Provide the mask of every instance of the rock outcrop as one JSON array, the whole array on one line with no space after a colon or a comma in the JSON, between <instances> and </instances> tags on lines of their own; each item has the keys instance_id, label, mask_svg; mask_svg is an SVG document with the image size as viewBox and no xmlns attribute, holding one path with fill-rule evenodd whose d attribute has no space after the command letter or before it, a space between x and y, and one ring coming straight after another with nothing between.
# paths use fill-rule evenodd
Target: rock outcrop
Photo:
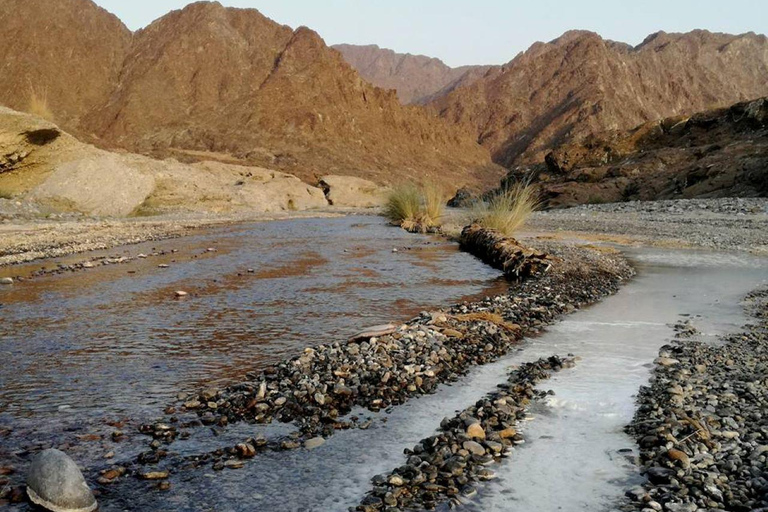
<instances>
[{"instance_id":1,"label":"rock outcrop","mask_svg":"<svg viewBox=\"0 0 768 512\"><path fill-rule=\"evenodd\" d=\"M360 45L340 44L332 47L340 52L351 66L357 70L361 77L378 87L396 90L400 101L405 104L424 104L438 95L447 93L459 84L466 85L482 77L487 71L496 66L464 66L452 68L439 59L421 55L403 54L374 45Z\"/></svg>"},{"instance_id":2,"label":"rock outcrop","mask_svg":"<svg viewBox=\"0 0 768 512\"><path fill-rule=\"evenodd\" d=\"M106 149L121 149L161 158L173 157L186 162L210 160L286 171L314 185L323 174L346 174L385 183L437 174L455 184L490 184L503 174L470 134L447 124L425 109L401 106L394 93L369 85L313 31L303 26L295 30L266 18L254 9L225 8L217 2L199 2L170 13L134 34L127 30L117 19L88 0L66 0L53 4L44 0L5 0L0 18L0 68L8 79L0 83L0 102L26 111L29 84L46 93L49 106L61 127L83 140Z\"/></svg>"},{"instance_id":3,"label":"rock outcrop","mask_svg":"<svg viewBox=\"0 0 768 512\"><path fill-rule=\"evenodd\" d=\"M655 33L636 47L603 39L596 34L582 31L569 32L549 43L537 43L501 68L491 70L481 79L455 90L431 103L444 119L473 133L477 140L491 151L494 161L507 167L540 161L550 149L589 134L609 130L625 130L646 122L677 115L686 115L768 95L768 38L756 34L729 35L697 30L686 34Z\"/></svg>"},{"instance_id":4,"label":"rock outcrop","mask_svg":"<svg viewBox=\"0 0 768 512\"><path fill-rule=\"evenodd\" d=\"M113 153L82 143L53 124L40 118L0 107L0 156L0 190L6 195L32 201L55 211L74 212L102 216L125 216L133 214L152 214L183 211L212 212L267 212L303 210L328 206L323 190L305 183L294 176L273 170L214 162L182 163L173 159L159 160L129 153Z\"/></svg>"},{"instance_id":5,"label":"rock outcrop","mask_svg":"<svg viewBox=\"0 0 768 512\"><path fill-rule=\"evenodd\" d=\"M644 124L627 131L611 131L589 136L579 142L558 147L547 155L543 164L518 168L510 172L506 181L530 180L540 185L543 198L550 207L588 203L707 197L768 197L768 97L752 101L739 103L730 107L702 112L691 116L678 116Z\"/></svg>"},{"instance_id":6,"label":"rock outcrop","mask_svg":"<svg viewBox=\"0 0 768 512\"><path fill-rule=\"evenodd\" d=\"M365 208L382 206L386 203L387 197L387 189L367 180L350 176L344 176L331 175L323 177L320 181L320 185L325 193L329 203L334 206L351 207L360 207Z\"/></svg>"}]
</instances>

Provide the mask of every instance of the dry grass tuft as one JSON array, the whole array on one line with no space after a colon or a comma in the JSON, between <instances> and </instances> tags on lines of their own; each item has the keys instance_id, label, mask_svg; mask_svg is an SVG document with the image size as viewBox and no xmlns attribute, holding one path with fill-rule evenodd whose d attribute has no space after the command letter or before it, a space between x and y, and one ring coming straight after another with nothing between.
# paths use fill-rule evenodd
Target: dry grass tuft
<instances>
[{"instance_id":1,"label":"dry grass tuft","mask_svg":"<svg viewBox=\"0 0 768 512\"><path fill-rule=\"evenodd\" d=\"M401 224L407 221L415 221L419 214L421 201L419 190L415 185L408 183L399 185L393 188L389 194L385 208L385 215L393 224Z\"/></svg>"},{"instance_id":2,"label":"dry grass tuft","mask_svg":"<svg viewBox=\"0 0 768 512\"><path fill-rule=\"evenodd\" d=\"M423 215L428 224L433 225L439 225L442 219L447 201L445 190L437 182L429 181L423 184L421 189L423 204Z\"/></svg>"},{"instance_id":3,"label":"dry grass tuft","mask_svg":"<svg viewBox=\"0 0 768 512\"><path fill-rule=\"evenodd\" d=\"M485 228L496 230L506 236L511 236L524 225L533 212L537 210L541 204L537 189L531 185L520 183L499 193L486 202L479 203L471 211L471 221Z\"/></svg>"},{"instance_id":4,"label":"dry grass tuft","mask_svg":"<svg viewBox=\"0 0 768 512\"><path fill-rule=\"evenodd\" d=\"M47 91L40 92L33 87L30 87L29 100L27 111L29 113L49 121L53 121L54 117L53 113L49 106Z\"/></svg>"},{"instance_id":5,"label":"dry grass tuft","mask_svg":"<svg viewBox=\"0 0 768 512\"><path fill-rule=\"evenodd\" d=\"M393 223L401 226L405 229L411 231L423 231L440 225L442 219L447 198L443 188L434 182L426 182L421 186L417 186L411 183L402 184L392 189L388 197L385 209L385 215Z\"/></svg>"}]
</instances>

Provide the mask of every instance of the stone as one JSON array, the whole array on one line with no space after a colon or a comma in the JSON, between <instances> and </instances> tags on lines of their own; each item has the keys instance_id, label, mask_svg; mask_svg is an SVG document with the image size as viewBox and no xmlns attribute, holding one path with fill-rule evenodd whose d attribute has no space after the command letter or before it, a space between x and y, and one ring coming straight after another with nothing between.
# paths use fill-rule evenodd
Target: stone
<instances>
[{"instance_id":1,"label":"stone","mask_svg":"<svg viewBox=\"0 0 768 512\"><path fill-rule=\"evenodd\" d=\"M486 434L480 423L473 423L467 428L466 432L468 437L472 439L485 439Z\"/></svg>"},{"instance_id":2,"label":"stone","mask_svg":"<svg viewBox=\"0 0 768 512\"><path fill-rule=\"evenodd\" d=\"M55 449L49 449L40 453L33 460L27 478L27 494L33 503L53 512L90 512L96 509L98 505L81 472L73 460L64 453Z\"/></svg>"},{"instance_id":3,"label":"stone","mask_svg":"<svg viewBox=\"0 0 768 512\"><path fill-rule=\"evenodd\" d=\"M666 357L659 357L653 362L656 364L662 366L670 366L675 365L680 363L677 359Z\"/></svg>"},{"instance_id":4,"label":"stone","mask_svg":"<svg viewBox=\"0 0 768 512\"><path fill-rule=\"evenodd\" d=\"M14 282L13 278L7 277L3 278L0 278L0 285L10 285L14 284Z\"/></svg>"},{"instance_id":5,"label":"stone","mask_svg":"<svg viewBox=\"0 0 768 512\"><path fill-rule=\"evenodd\" d=\"M169 473L166 471L152 471L141 474L141 478L147 480L163 480L169 477Z\"/></svg>"},{"instance_id":6,"label":"stone","mask_svg":"<svg viewBox=\"0 0 768 512\"><path fill-rule=\"evenodd\" d=\"M358 333L351 338L352 341L355 341L367 339L375 337L379 337L394 333L397 329L397 326L390 324L383 325L379 325L368 328Z\"/></svg>"},{"instance_id":7,"label":"stone","mask_svg":"<svg viewBox=\"0 0 768 512\"><path fill-rule=\"evenodd\" d=\"M307 439L309 440L305 441L304 446L307 450L312 450L317 448L325 444L325 439L322 437L314 437L316 438Z\"/></svg>"},{"instance_id":8,"label":"stone","mask_svg":"<svg viewBox=\"0 0 768 512\"><path fill-rule=\"evenodd\" d=\"M183 298L188 296L188 292L179 290L181 291L175 291L175 296L178 298Z\"/></svg>"},{"instance_id":9,"label":"stone","mask_svg":"<svg viewBox=\"0 0 768 512\"><path fill-rule=\"evenodd\" d=\"M329 175L324 177L320 181L320 186L324 191L329 203L334 206L365 208L383 206L386 202L388 190L371 181L356 177L351 176Z\"/></svg>"},{"instance_id":10,"label":"stone","mask_svg":"<svg viewBox=\"0 0 768 512\"><path fill-rule=\"evenodd\" d=\"M668 457L672 460L679 461L686 468L690 466L690 460L687 454L677 449L671 448L667 453Z\"/></svg>"},{"instance_id":11,"label":"stone","mask_svg":"<svg viewBox=\"0 0 768 512\"><path fill-rule=\"evenodd\" d=\"M485 454L485 450L482 445L474 441L467 441L462 444L464 449L473 454L481 456Z\"/></svg>"},{"instance_id":12,"label":"stone","mask_svg":"<svg viewBox=\"0 0 768 512\"><path fill-rule=\"evenodd\" d=\"M509 439L513 438L517 435L517 431L513 428L509 427L502 430L502 431L498 432L500 438L503 439Z\"/></svg>"}]
</instances>

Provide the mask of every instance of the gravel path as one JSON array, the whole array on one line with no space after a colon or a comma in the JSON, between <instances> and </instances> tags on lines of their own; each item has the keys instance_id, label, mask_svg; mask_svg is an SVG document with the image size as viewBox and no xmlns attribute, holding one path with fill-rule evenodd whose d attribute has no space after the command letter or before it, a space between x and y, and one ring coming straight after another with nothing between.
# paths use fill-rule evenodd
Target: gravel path
<instances>
[{"instance_id":1,"label":"gravel path","mask_svg":"<svg viewBox=\"0 0 768 512\"><path fill-rule=\"evenodd\" d=\"M768 198L739 199L727 198L723 199L702 199L647 202L633 202L577 206L573 208L535 213L527 226L527 230L577 234L588 233L624 237L618 241L633 241L653 245L670 245L699 247L722 250L735 250L751 252L757 254L768 254Z\"/></svg>"}]
</instances>

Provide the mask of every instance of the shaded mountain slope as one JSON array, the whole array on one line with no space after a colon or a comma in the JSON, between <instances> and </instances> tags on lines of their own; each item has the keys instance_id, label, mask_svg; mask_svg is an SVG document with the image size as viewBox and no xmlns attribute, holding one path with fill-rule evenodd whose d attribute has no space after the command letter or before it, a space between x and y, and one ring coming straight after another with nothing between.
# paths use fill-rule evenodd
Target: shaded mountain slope
<instances>
[{"instance_id":1,"label":"shaded mountain slope","mask_svg":"<svg viewBox=\"0 0 768 512\"><path fill-rule=\"evenodd\" d=\"M530 180L539 185L548 206L555 207L588 203L707 197L768 197L768 97L687 116L678 116L644 124L627 131L612 131L591 135L579 142L560 146L546 156L546 163L520 167L510 172L506 181Z\"/></svg>"},{"instance_id":2,"label":"shaded mountain slope","mask_svg":"<svg viewBox=\"0 0 768 512\"><path fill-rule=\"evenodd\" d=\"M496 66L465 66L452 68L439 59L420 55L402 54L374 45L357 45L342 44L331 47L342 53L345 59L364 79L381 88L396 90L402 103L407 104L422 104L453 89L459 84L467 84L482 77L487 71Z\"/></svg>"}]
</instances>

